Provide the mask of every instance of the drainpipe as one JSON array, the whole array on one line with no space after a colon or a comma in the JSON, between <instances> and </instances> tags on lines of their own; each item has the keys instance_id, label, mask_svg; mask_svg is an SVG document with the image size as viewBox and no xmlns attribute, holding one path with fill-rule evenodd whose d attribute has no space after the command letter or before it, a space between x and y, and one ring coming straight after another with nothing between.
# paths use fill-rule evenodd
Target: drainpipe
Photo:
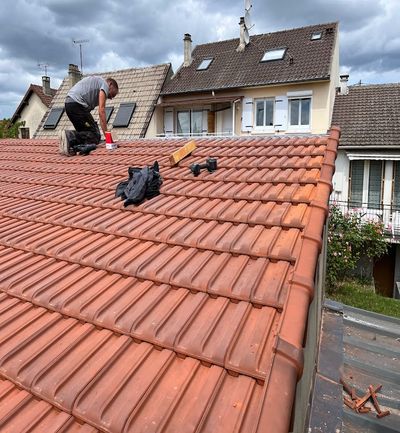
<instances>
[{"instance_id":1,"label":"drainpipe","mask_svg":"<svg viewBox=\"0 0 400 433\"><path fill-rule=\"evenodd\" d=\"M235 136L235 127L236 109L236 104L238 101L239 103L241 99L239 98L235 100L234 100L232 104L232 136Z\"/></svg>"}]
</instances>

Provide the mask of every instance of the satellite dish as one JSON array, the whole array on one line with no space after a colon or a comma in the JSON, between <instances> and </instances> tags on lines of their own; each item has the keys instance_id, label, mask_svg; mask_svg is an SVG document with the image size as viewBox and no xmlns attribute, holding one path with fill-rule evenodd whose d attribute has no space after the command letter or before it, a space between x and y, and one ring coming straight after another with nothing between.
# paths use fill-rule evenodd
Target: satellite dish
<instances>
[{"instance_id":1,"label":"satellite dish","mask_svg":"<svg viewBox=\"0 0 400 433\"><path fill-rule=\"evenodd\" d=\"M244 18L244 21L246 29L250 30L252 26L251 17L251 16L248 10L246 10Z\"/></svg>"},{"instance_id":2,"label":"satellite dish","mask_svg":"<svg viewBox=\"0 0 400 433\"><path fill-rule=\"evenodd\" d=\"M250 40L249 33L247 28L245 28L244 31L243 35L245 44L247 45L248 44Z\"/></svg>"},{"instance_id":3,"label":"satellite dish","mask_svg":"<svg viewBox=\"0 0 400 433\"><path fill-rule=\"evenodd\" d=\"M251 6L252 8L251 0L245 0L245 9L246 11L250 10Z\"/></svg>"}]
</instances>

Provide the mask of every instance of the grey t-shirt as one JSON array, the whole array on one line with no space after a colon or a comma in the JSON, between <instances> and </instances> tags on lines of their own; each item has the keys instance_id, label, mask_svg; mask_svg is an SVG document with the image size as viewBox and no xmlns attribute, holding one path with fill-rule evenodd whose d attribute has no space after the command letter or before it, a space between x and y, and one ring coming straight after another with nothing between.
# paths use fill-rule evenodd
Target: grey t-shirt
<instances>
[{"instance_id":1,"label":"grey t-shirt","mask_svg":"<svg viewBox=\"0 0 400 433\"><path fill-rule=\"evenodd\" d=\"M68 97L87 108L89 110L93 110L99 103L99 94L100 90L104 91L107 99L109 91L109 87L105 79L101 77L97 76L90 76L84 78L74 85L69 91L67 95L67 100Z\"/></svg>"}]
</instances>

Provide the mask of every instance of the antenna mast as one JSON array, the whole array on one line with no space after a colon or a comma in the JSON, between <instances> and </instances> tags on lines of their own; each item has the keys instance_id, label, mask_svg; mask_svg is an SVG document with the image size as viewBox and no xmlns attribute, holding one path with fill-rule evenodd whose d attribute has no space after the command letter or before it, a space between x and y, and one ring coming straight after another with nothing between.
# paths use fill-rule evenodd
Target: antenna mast
<instances>
[{"instance_id":1,"label":"antenna mast","mask_svg":"<svg viewBox=\"0 0 400 433\"><path fill-rule=\"evenodd\" d=\"M81 73L83 73L83 61L82 48L82 44L87 43L90 41L87 39L82 39L80 40L73 40L73 43L79 45L80 55L80 61Z\"/></svg>"},{"instance_id":2,"label":"antenna mast","mask_svg":"<svg viewBox=\"0 0 400 433\"><path fill-rule=\"evenodd\" d=\"M49 64L42 63L38 63L38 67L44 70L44 75L47 76L47 69L49 66Z\"/></svg>"}]
</instances>

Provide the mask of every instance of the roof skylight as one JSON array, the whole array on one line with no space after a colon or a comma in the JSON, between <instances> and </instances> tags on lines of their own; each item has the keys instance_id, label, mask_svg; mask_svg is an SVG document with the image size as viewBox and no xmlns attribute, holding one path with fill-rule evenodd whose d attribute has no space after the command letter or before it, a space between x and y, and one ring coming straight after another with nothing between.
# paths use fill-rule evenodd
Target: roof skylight
<instances>
[{"instance_id":1,"label":"roof skylight","mask_svg":"<svg viewBox=\"0 0 400 433\"><path fill-rule=\"evenodd\" d=\"M322 31L315 31L317 32L313 32L311 36L311 40L318 40L322 38Z\"/></svg>"},{"instance_id":2,"label":"roof skylight","mask_svg":"<svg viewBox=\"0 0 400 433\"><path fill-rule=\"evenodd\" d=\"M198 65L197 70L205 70L209 67L213 60L213 58L206 58L208 59L203 59L199 66Z\"/></svg>"},{"instance_id":3,"label":"roof skylight","mask_svg":"<svg viewBox=\"0 0 400 433\"><path fill-rule=\"evenodd\" d=\"M263 57L261 61L264 62L283 59L284 56L286 51L286 48L282 48L284 49L279 49L269 50L265 52Z\"/></svg>"}]
</instances>

